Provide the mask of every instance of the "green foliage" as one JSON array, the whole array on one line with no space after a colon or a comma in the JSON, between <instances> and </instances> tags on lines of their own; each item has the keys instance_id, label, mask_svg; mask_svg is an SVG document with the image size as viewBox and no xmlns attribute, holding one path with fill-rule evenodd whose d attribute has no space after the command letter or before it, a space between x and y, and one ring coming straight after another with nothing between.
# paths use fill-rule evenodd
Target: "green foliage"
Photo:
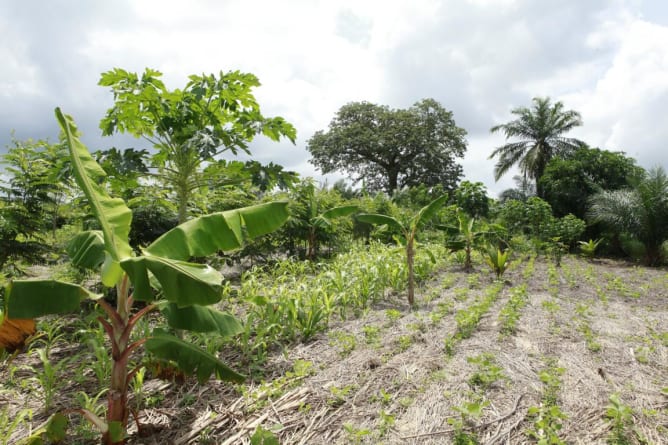
<instances>
[{"instance_id":1,"label":"green foliage","mask_svg":"<svg viewBox=\"0 0 668 445\"><path fill-rule=\"evenodd\" d=\"M305 257L313 261L318 253L318 246L322 243L328 243L333 246L342 238L341 227L336 227L333 220L351 215L359 210L356 205L342 205L339 194L317 189L312 179L307 179L295 187L291 193L290 212L290 217L284 229L285 234L293 243L295 239L305 241L307 246Z\"/></svg>"},{"instance_id":2,"label":"green foliage","mask_svg":"<svg viewBox=\"0 0 668 445\"><path fill-rule=\"evenodd\" d=\"M77 309L79 301L85 298L95 298L108 317L98 317L111 343L112 370L109 401L106 422L90 411L82 409L81 413L103 433L103 444L121 443L125 438L128 419L127 390L134 371L127 372L131 356L141 345L160 359L175 361L187 373L195 373L200 382L207 380L212 374L221 379L241 381L244 377L230 369L216 357L158 328L147 336L132 340L132 331L142 317L153 310L162 309L172 328L206 332L214 331L223 336L235 335L242 327L233 317L205 306L220 301L222 296L221 275L209 266L185 262L192 256L205 256L219 250L232 250L241 247L245 239L259 236L275 230L287 219L287 203L271 203L209 215L189 221L169 231L144 249L142 256L135 256L128 242L132 213L123 200L109 196L104 185L105 173L78 138L72 118L64 116L57 108L56 115L66 136L75 177L98 221L100 231L81 235L74 247L83 250L72 255L76 264L100 267L103 285L116 288L116 308L80 286L53 280L15 281L6 287L6 313L13 318L32 318L51 313L60 313ZM53 368L47 368L48 356L43 354L45 382L53 382ZM155 302L133 313L132 306L135 301Z\"/></svg>"},{"instance_id":3,"label":"green foliage","mask_svg":"<svg viewBox=\"0 0 668 445\"><path fill-rule=\"evenodd\" d=\"M571 214L568 214L562 218L554 219L549 230L549 237L556 237L569 248L575 245L585 231L586 223L580 219Z\"/></svg>"},{"instance_id":4,"label":"green foliage","mask_svg":"<svg viewBox=\"0 0 668 445\"><path fill-rule=\"evenodd\" d=\"M612 428L612 430L607 441L609 444L620 445L629 445L633 443L631 434L627 430L633 423L633 412L631 408L623 403L617 394L614 393L609 396L609 404L606 408L606 416Z\"/></svg>"},{"instance_id":5,"label":"green foliage","mask_svg":"<svg viewBox=\"0 0 668 445\"><path fill-rule=\"evenodd\" d=\"M0 181L0 268L10 259L24 259L33 263L41 262L42 256L50 249L44 241L43 231L54 230L61 221L59 208L67 192L67 169L62 160L64 147L60 144L51 144L46 141L22 141L12 140L12 146L8 147L7 153L3 154L0 162L5 168L5 172Z\"/></svg>"},{"instance_id":6,"label":"green foliage","mask_svg":"<svg viewBox=\"0 0 668 445\"><path fill-rule=\"evenodd\" d=\"M563 134L582 124L580 114L572 110L564 110L562 101L551 104L549 97L542 98L536 96L533 100L533 108L519 107L514 109L510 112L518 118L506 124L497 125L491 128L491 132L503 132L507 138L518 138L519 141L508 143L495 149L490 156L499 158L495 166L494 172L496 181L515 165L519 163L519 168L524 177L528 177L536 180L536 190L538 197L544 198L543 187L539 180L542 176L549 161L554 157L572 151L583 145L580 140L563 137Z\"/></svg>"},{"instance_id":7,"label":"green foliage","mask_svg":"<svg viewBox=\"0 0 668 445\"><path fill-rule=\"evenodd\" d=\"M258 133L276 141L285 136L294 143L297 131L281 117L264 118L252 90L261 85L254 75L237 71L206 75L191 75L184 89L168 90L160 78L163 73L147 68L142 75L116 68L101 75L99 85L111 88L115 102L100 123L104 135L111 135L118 132L146 138L158 151L153 157L153 163L158 169L159 178L175 193L178 206L178 216L181 223L186 220L188 207L194 191L209 183L210 178L202 174L201 165L212 160L226 149L236 155L240 150L249 154L248 145Z\"/></svg>"},{"instance_id":8,"label":"green foliage","mask_svg":"<svg viewBox=\"0 0 668 445\"><path fill-rule=\"evenodd\" d=\"M460 209L457 209L456 215L457 225L442 225L436 226L441 230L445 231L447 237L445 246L453 252L463 252L463 266L466 271L472 271L472 253L474 249L478 249L487 243L501 240L505 230L503 226L496 224L487 224L483 222L478 222L472 217Z\"/></svg>"},{"instance_id":9,"label":"green foliage","mask_svg":"<svg viewBox=\"0 0 668 445\"><path fill-rule=\"evenodd\" d=\"M453 190L462 172L461 166L455 163L455 159L463 156L466 149L465 130L456 126L452 114L433 99L423 99L407 109L395 109L366 102L352 102L341 107L330 124L328 132L318 131L307 141L307 147L313 158L311 162L325 173L336 171L347 172L356 183L362 181L366 191L384 191L391 196L395 191L421 184L431 187L441 184L445 190Z\"/></svg>"},{"instance_id":10,"label":"green foliage","mask_svg":"<svg viewBox=\"0 0 668 445\"><path fill-rule=\"evenodd\" d=\"M447 198L447 194L437 198L414 214L407 223L403 223L396 219L390 216L379 214L358 214L356 218L360 221L378 225L384 225L400 231L402 235L406 253L406 263L408 270L408 299L409 305L414 306L414 284L415 278L414 267L415 247L417 232L432 218L442 206Z\"/></svg>"},{"instance_id":11,"label":"green foliage","mask_svg":"<svg viewBox=\"0 0 668 445\"><path fill-rule=\"evenodd\" d=\"M469 181L462 181L458 187L454 192L454 201L456 205L469 215L475 218L486 218L489 213L489 200L486 188L482 182L477 182L473 183Z\"/></svg>"},{"instance_id":12,"label":"green foliage","mask_svg":"<svg viewBox=\"0 0 668 445\"><path fill-rule=\"evenodd\" d=\"M511 250L501 251L500 249L493 246L488 246L486 251L485 260L495 274L497 279L500 279L506 270L508 266L508 258Z\"/></svg>"},{"instance_id":13,"label":"green foliage","mask_svg":"<svg viewBox=\"0 0 668 445\"><path fill-rule=\"evenodd\" d=\"M626 189L610 191L602 191L591 197L589 201L590 205L589 216L590 221L602 223L619 236L628 235L642 244L645 264L655 266L665 260L662 245L668 238L668 225L664 223L668 218L668 177L663 169L659 167L649 171L640 179L635 182L632 189Z\"/></svg>"},{"instance_id":14,"label":"green foliage","mask_svg":"<svg viewBox=\"0 0 668 445\"><path fill-rule=\"evenodd\" d=\"M595 240L589 239L589 241L580 241L578 242L582 255L587 258L591 259L595 256L596 250L602 241L602 239Z\"/></svg>"},{"instance_id":15,"label":"green foliage","mask_svg":"<svg viewBox=\"0 0 668 445\"><path fill-rule=\"evenodd\" d=\"M585 219L589 198L596 193L603 190L618 190L626 187L637 177L642 176L643 170L637 166L634 159L627 156L622 152L614 152L583 146L572 152L550 160L540 181L545 193L545 198L551 205L555 215L559 217L572 214L581 219Z\"/></svg>"}]
</instances>

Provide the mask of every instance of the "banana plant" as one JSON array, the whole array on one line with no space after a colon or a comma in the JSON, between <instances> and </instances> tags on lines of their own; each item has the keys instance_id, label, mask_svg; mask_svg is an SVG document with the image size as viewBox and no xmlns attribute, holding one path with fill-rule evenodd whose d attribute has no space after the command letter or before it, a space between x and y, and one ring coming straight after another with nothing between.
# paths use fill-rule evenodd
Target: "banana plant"
<instances>
[{"instance_id":1,"label":"banana plant","mask_svg":"<svg viewBox=\"0 0 668 445\"><path fill-rule=\"evenodd\" d=\"M479 248L484 241L488 241L493 238L500 238L500 235L506 230L503 226L496 224L476 224L476 219L470 216L458 207L456 215L458 225L438 225L437 228L446 232L447 238L445 246L453 252L464 251L464 270L468 272L472 270L472 253L475 248Z\"/></svg>"},{"instance_id":2,"label":"banana plant","mask_svg":"<svg viewBox=\"0 0 668 445\"><path fill-rule=\"evenodd\" d=\"M386 225L401 232L403 237L402 241L405 247L406 257L406 261L408 272L408 301L410 306L414 307L414 290L415 284L414 271L415 241L418 230L430 219L431 219L442 206L448 198L447 194L437 198L417 212L406 224L393 217L380 214L358 214L356 218L359 221L377 225Z\"/></svg>"},{"instance_id":3,"label":"banana plant","mask_svg":"<svg viewBox=\"0 0 668 445\"><path fill-rule=\"evenodd\" d=\"M107 401L108 405L106 419L101 419L92 411L78 410L101 430L103 444L122 444L126 441L129 412L128 401L128 386L139 367L132 369L130 360L143 349L158 358L173 361L186 373L195 374L201 383L213 376L223 380L241 382L245 378L214 356L157 327L149 336L131 341L131 334L138 321L149 313L160 310L170 328L198 332L216 332L224 337L242 332L242 325L231 315L210 307L221 300L223 276L208 265L189 263L188 258L206 256L220 250L227 251L240 248L246 239L272 232L282 225L288 216L287 202L275 202L207 215L185 222L166 233L136 255L128 243L132 213L123 200L110 197L104 186L105 173L81 142L74 121L57 108L55 113L66 139L77 184L82 189L102 230L81 233L70 244L71 260L75 265L99 268L102 284L116 288L117 298L115 307L96 294L79 285L53 280L15 280L6 287L6 316L16 319L28 319L50 314L59 314L77 310L82 299L94 299L107 316L98 319L110 340L113 365ZM133 309L137 300L146 303L140 310Z\"/></svg>"},{"instance_id":4,"label":"banana plant","mask_svg":"<svg viewBox=\"0 0 668 445\"><path fill-rule=\"evenodd\" d=\"M510 250L508 249L504 251L493 245L489 245L486 250L484 256L485 261L496 275L497 280L499 280L506 270L508 266L508 261Z\"/></svg>"}]
</instances>

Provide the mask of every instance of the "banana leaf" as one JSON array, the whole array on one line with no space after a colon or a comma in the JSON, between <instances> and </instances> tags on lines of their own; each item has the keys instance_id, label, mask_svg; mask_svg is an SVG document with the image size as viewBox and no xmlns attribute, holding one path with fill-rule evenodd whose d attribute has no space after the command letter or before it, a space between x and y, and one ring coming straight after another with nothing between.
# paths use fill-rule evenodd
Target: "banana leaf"
<instances>
[{"instance_id":1,"label":"banana leaf","mask_svg":"<svg viewBox=\"0 0 668 445\"><path fill-rule=\"evenodd\" d=\"M203 216L183 223L164 234L144 250L146 254L185 261L192 257L203 257L219 251L231 251L242 247L245 240L250 239L272 232L281 226L288 218L287 202L272 202Z\"/></svg>"},{"instance_id":2,"label":"banana leaf","mask_svg":"<svg viewBox=\"0 0 668 445\"><path fill-rule=\"evenodd\" d=\"M122 261L121 266L130 278L134 286L134 299L140 301L154 301L154 295L151 284L151 276L159 282L163 297L169 301L175 303L181 307L195 304L206 305L217 303L221 298L221 285L223 278L219 272L207 265L191 263L154 256L142 256Z\"/></svg>"},{"instance_id":3,"label":"banana leaf","mask_svg":"<svg viewBox=\"0 0 668 445\"><path fill-rule=\"evenodd\" d=\"M195 346L165 332L157 328L144 345L147 351L159 358L176 362L181 370L188 374L196 374L197 378L200 383L204 383L210 378L212 374L217 378L223 380L237 382L243 382L246 377L234 371L211 354L198 348Z\"/></svg>"},{"instance_id":4,"label":"banana leaf","mask_svg":"<svg viewBox=\"0 0 668 445\"><path fill-rule=\"evenodd\" d=\"M101 295L97 295L78 285L52 280L16 280L6 286L6 315L13 319L29 319L51 314L61 314L79 310L80 302L85 299L99 299Z\"/></svg>"},{"instance_id":5,"label":"banana leaf","mask_svg":"<svg viewBox=\"0 0 668 445\"><path fill-rule=\"evenodd\" d=\"M194 332L216 332L220 335L226 337L235 335L243 331L243 327L235 317L230 314L219 311L212 308L196 305L179 308L177 304L169 303L162 310L170 327L177 329L188 330Z\"/></svg>"}]
</instances>

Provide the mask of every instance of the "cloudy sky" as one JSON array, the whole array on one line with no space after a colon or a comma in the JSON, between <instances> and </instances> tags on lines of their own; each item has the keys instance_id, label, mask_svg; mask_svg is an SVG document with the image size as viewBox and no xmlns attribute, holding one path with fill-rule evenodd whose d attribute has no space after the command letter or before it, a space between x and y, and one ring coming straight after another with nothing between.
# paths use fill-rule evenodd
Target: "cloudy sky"
<instances>
[{"instance_id":1,"label":"cloudy sky","mask_svg":"<svg viewBox=\"0 0 668 445\"><path fill-rule=\"evenodd\" d=\"M549 96L582 113L584 126L571 133L595 147L625 151L645 167L668 164L668 3L663 0L267 0L124 0L104 1L66 0L0 0L0 148L10 143L12 129L17 139L58 138L58 128L52 110L57 106L74 116L90 149L116 147L146 148L146 142L126 137L101 138L98 123L112 102L111 94L97 84L101 73L117 66L138 73L149 67L160 70L169 89L184 87L189 74L237 70L255 73L263 84L255 93L266 116L281 115L297 126L297 145L257 139L252 148L256 160L279 163L306 176L322 177L309 162L305 143L316 130L325 129L336 111L347 102L364 100L401 109L430 96L453 112L457 124L467 130L468 150L463 162L466 179L485 182L492 195L512 185L511 174L495 184L489 153L504 142L502 135L489 135L489 127L511 120L511 108L530 104L532 96ZM340 176L328 176L330 183Z\"/></svg>"}]
</instances>

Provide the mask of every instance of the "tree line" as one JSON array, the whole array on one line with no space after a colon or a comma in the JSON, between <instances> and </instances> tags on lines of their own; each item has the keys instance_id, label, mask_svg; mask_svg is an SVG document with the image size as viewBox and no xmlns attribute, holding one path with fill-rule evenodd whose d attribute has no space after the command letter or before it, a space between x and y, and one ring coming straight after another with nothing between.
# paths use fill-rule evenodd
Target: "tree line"
<instances>
[{"instance_id":1,"label":"tree line","mask_svg":"<svg viewBox=\"0 0 668 445\"><path fill-rule=\"evenodd\" d=\"M585 142L566 136L574 128L583 124L580 114L546 98L534 98L532 106L510 110L515 119L490 129L505 135L507 143L491 151L496 180L518 166L517 187L503 191L497 200L489 198L484 184L462 180L462 169L458 162L466 152L466 130L457 126L453 114L433 99L423 99L405 110L364 102L347 103L336 113L327 130L318 131L306 141L312 163L324 173L339 171L347 173L356 189L342 182L323 189L276 164L220 159L221 153L250 153L249 144L259 135L296 142L296 128L281 117L264 117L252 91L261 84L254 75L238 72L191 76L183 89L168 90L158 71L147 69L141 75L116 68L101 75L99 84L109 89L115 101L100 121L101 134L128 133L146 141L153 150L112 148L95 152L95 157L106 173L109 192L124 199L133 212L130 243L137 248L146 245L177 224L208 213L241 207L281 194L291 202L292 217L279 238L246 249L261 256L275 248L313 258L321 245L341 245L337 238L339 232L368 237L372 229L354 218L349 221L331 217L354 213L351 209L397 217L405 207L408 214L445 193L448 203L462 209L475 219L504 222L528 237L537 235L542 220L549 218L585 222L582 238L605 239L608 253L624 253L643 258L647 264L658 264L664 259L663 244L668 235L660 222L667 212L666 197L668 182L662 169L646 171L625 154L587 146ZM46 235L54 236L57 229L79 220L86 229L97 224L85 210L86 199L76 192L62 142L14 140L3 158L6 174L1 186L0 217L0 266L17 257L36 262L50 255ZM517 216L526 210L531 216L520 224Z\"/></svg>"}]
</instances>

